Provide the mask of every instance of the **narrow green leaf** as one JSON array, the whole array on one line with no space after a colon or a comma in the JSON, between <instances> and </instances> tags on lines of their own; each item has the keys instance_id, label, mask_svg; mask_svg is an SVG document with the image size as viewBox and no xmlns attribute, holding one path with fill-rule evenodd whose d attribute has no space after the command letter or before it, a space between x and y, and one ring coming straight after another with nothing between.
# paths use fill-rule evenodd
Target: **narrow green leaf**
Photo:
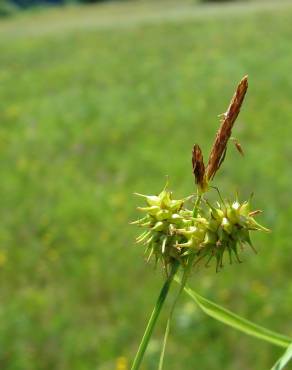
<instances>
[{"instance_id":1,"label":"narrow green leaf","mask_svg":"<svg viewBox=\"0 0 292 370\"><path fill-rule=\"evenodd\" d=\"M248 335L253 336L271 343L278 346L287 348L292 342L292 339L281 334L276 333L270 330L260 326L250 321L239 316L211 301L201 296L195 292L187 286L185 286L184 290L199 306L205 313L213 318L242 332ZM180 280L176 276L175 280L180 284Z\"/></svg>"},{"instance_id":2,"label":"narrow green leaf","mask_svg":"<svg viewBox=\"0 0 292 370\"><path fill-rule=\"evenodd\" d=\"M276 363L271 370L279 370L284 369L284 368L288 363L292 357L292 342L287 349L281 357Z\"/></svg>"}]
</instances>

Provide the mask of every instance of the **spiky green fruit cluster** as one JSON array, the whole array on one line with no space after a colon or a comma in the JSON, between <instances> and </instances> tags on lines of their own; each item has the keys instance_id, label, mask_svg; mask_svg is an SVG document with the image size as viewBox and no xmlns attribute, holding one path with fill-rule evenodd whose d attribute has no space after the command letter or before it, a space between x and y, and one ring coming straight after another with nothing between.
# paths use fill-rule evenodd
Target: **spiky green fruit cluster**
<instances>
[{"instance_id":1,"label":"spiky green fruit cluster","mask_svg":"<svg viewBox=\"0 0 292 370\"><path fill-rule=\"evenodd\" d=\"M245 202L241 203L237 200L231 203L220 201L215 208L205 201L203 207L196 205L195 212L185 208L185 201L191 197L186 198L179 200L172 199L172 193L165 188L158 196L150 196L137 194L146 200L147 206L137 208L142 212L146 213L145 217L132 223L147 229L136 240L146 246L146 252L148 255L148 261L153 255L157 261L162 261L165 267L174 260L178 260L184 267L189 265L189 263L196 264L205 258L207 266L213 256L216 260L216 270L218 271L223 265L223 261L224 253L227 252L231 264L233 255L239 263L239 249L248 244L253 248L250 237L250 231L254 230L265 231L269 231L256 222L253 216L260 211L250 212L250 202Z\"/></svg>"},{"instance_id":2,"label":"spiky green fruit cluster","mask_svg":"<svg viewBox=\"0 0 292 370\"><path fill-rule=\"evenodd\" d=\"M243 249L244 245L248 245L255 251L250 238L250 232L255 230L268 232L269 230L258 223L253 216L261 212L259 211L250 211L250 201L241 203L237 200L232 203L222 201L217 203L217 207L214 207L208 204L208 213L209 213L207 229L204 240L200 245L200 249L195 262L199 262L203 258L207 258L206 266L214 256L216 260L216 271L223 267L223 261L224 253L227 252L231 264L233 260L233 256L236 258L237 262L241 262L239 254L240 249Z\"/></svg>"},{"instance_id":3,"label":"spiky green fruit cluster","mask_svg":"<svg viewBox=\"0 0 292 370\"><path fill-rule=\"evenodd\" d=\"M148 255L148 261L153 255L157 261L161 260L166 267L173 259L179 260L183 264L183 257L179 245L186 241L184 236L178 233L177 230L182 228L186 228L192 225L192 212L182 208L186 199L176 200L172 199L172 193L165 188L158 196L149 196L135 193L137 195L145 198L147 205L146 207L138 207L138 210L146 213L145 217L133 222L132 224L136 224L147 229L136 239L137 243L143 243L146 247L146 252Z\"/></svg>"}]
</instances>

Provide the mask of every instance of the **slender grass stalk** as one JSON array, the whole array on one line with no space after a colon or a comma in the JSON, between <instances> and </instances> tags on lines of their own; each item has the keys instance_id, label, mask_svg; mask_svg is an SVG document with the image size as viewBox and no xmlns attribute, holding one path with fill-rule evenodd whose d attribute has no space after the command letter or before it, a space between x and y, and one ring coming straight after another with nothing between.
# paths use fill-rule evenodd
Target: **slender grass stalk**
<instances>
[{"instance_id":1,"label":"slender grass stalk","mask_svg":"<svg viewBox=\"0 0 292 370\"><path fill-rule=\"evenodd\" d=\"M177 303L179 299L184 288L184 287L183 283L182 283L175 299L172 305L168 318L164 336L161 353L160 356L158 370L162 370L164 361L166 347L169 335L170 330L170 326L174 311ZM186 274L186 270L183 277L183 281L185 281L186 282L188 274Z\"/></svg>"},{"instance_id":2,"label":"slender grass stalk","mask_svg":"<svg viewBox=\"0 0 292 370\"><path fill-rule=\"evenodd\" d=\"M150 339L151 337L156 323L162 308L169 291L170 286L179 267L179 264L176 260L172 265L170 273L161 290L158 298L149 320L140 344L134 360L132 365L131 370L138 370L140 366L142 361Z\"/></svg>"},{"instance_id":3,"label":"slender grass stalk","mask_svg":"<svg viewBox=\"0 0 292 370\"><path fill-rule=\"evenodd\" d=\"M198 213L199 207L202 199L202 195L198 192L197 197L193 210L193 217L196 217Z\"/></svg>"},{"instance_id":4,"label":"slender grass stalk","mask_svg":"<svg viewBox=\"0 0 292 370\"><path fill-rule=\"evenodd\" d=\"M162 370L163 368L164 359L167 342L169 335L170 330L170 326L174 311L177 303L184 289L186 283L188 279L193 262L194 258L194 257L195 256L191 257L188 265L185 269L183 274L182 279L179 290L171 308L168 318L164 336L159 362L158 370ZM198 207L198 202L196 202L196 206Z\"/></svg>"}]
</instances>

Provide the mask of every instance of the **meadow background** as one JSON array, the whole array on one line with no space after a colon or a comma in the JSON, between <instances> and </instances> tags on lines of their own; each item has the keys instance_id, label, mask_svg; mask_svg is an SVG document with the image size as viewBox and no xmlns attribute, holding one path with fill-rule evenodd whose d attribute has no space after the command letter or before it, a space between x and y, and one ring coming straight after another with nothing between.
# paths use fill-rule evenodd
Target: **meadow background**
<instances>
[{"instance_id":1,"label":"meadow background","mask_svg":"<svg viewBox=\"0 0 292 370\"><path fill-rule=\"evenodd\" d=\"M166 174L178 198L195 191L191 167L191 151L194 143L200 143L206 157L219 123L217 115L225 111L237 83L245 74L249 75L250 85L247 97L234 131L246 152L243 159L230 144L225 162L215 182L228 197L238 189L242 200L255 191L254 208L265 209L260 221L274 231L269 235L259 234L253 238L259 255L244 251L242 265L227 266L217 275L214 268L200 270L193 274L190 284L199 293L262 325L289 335L292 329L291 320L292 288L291 276L292 204L292 25L292 1L252 1L215 5L204 5L191 1L143 1L31 10L0 21L0 360L0 368L7 370L93 370L124 369L132 360L163 280L163 273L144 263L143 250L133 243L138 230L128 223L137 217L135 192L156 193L163 189ZM183 297L176 311L166 355L165 369L258 370L269 369L283 350L239 333L205 316L187 297ZM167 312L167 306L148 349L143 370L156 369Z\"/></svg>"}]
</instances>

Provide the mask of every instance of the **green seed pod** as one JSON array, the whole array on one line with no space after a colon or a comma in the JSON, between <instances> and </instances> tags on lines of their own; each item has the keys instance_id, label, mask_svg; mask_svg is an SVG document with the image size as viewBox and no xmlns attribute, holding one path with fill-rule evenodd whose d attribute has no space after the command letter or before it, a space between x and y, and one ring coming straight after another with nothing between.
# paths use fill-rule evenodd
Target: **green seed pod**
<instances>
[{"instance_id":1,"label":"green seed pod","mask_svg":"<svg viewBox=\"0 0 292 370\"><path fill-rule=\"evenodd\" d=\"M209 221L208 225L208 229L211 231L216 232L221 224L222 220L217 220L213 218L212 217Z\"/></svg>"},{"instance_id":2,"label":"green seed pod","mask_svg":"<svg viewBox=\"0 0 292 370\"><path fill-rule=\"evenodd\" d=\"M160 204L160 198L157 196L149 196L142 194L138 193L134 193L135 195L145 198L145 199L149 206L155 206Z\"/></svg>"},{"instance_id":3,"label":"green seed pod","mask_svg":"<svg viewBox=\"0 0 292 370\"><path fill-rule=\"evenodd\" d=\"M159 196L160 200L160 207L163 208L168 208L170 206L171 200L171 192L170 192L165 189L159 194L158 198Z\"/></svg>"},{"instance_id":4,"label":"green seed pod","mask_svg":"<svg viewBox=\"0 0 292 370\"><path fill-rule=\"evenodd\" d=\"M255 220L253 217L248 217L247 224L250 230L257 230L266 232L270 232L271 231L260 224L256 221Z\"/></svg>"},{"instance_id":5,"label":"green seed pod","mask_svg":"<svg viewBox=\"0 0 292 370\"><path fill-rule=\"evenodd\" d=\"M226 233L231 234L233 229L232 225L228 219L229 218L223 217L222 222L221 224L222 228Z\"/></svg>"},{"instance_id":6,"label":"green seed pod","mask_svg":"<svg viewBox=\"0 0 292 370\"><path fill-rule=\"evenodd\" d=\"M157 222L156 223L152 228L152 231L162 231L164 230L166 225L161 221Z\"/></svg>"},{"instance_id":7,"label":"green seed pod","mask_svg":"<svg viewBox=\"0 0 292 370\"><path fill-rule=\"evenodd\" d=\"M161 202L160 198L157 196L145 196L146 200L146 202L147 202L149 206L160 206L160 202Z\"/></svg>"},{"instance_id":8,"label":"green seed pod","mask_svg":"<svg viewBox=\"0 0 292 370\"><path fill-rule=\"evenodd\" d=\"M226 211L226 214L229 221L233 224L239 223L240 219L240 214L239 216L238 210L237 210L232 207L228 207Z\"/></svg>"},{"instance_id":9,"label":"green seed pod","mask_svg":"<svg viewBox=\"0 0 292 370\"><path fill-rule=\"evenodd\" d=\"M176 230L177 234L180 234L186 237L190 237L195 233L197 232L197 227L193 226L190 226L192 227L182 229L178 229Z\"/></svg>"},{"instance_id":10,"label":"green seed pod","mask_svg":"<svg viewBox=\"0 0 292 370\"><path fill-rule=\"evenodd\" d=\"M224 212L220 209L211 207L211 214L212 218L221 222L224 216Z\"/></svg>"},{"instance_id":11,"label":"green seed pod","mask_svg":"<svg viewBox=\"0 0 292 370\"><path fill-rule=\"evenodd\" d=\"M207 228L209 224L208 220L206 218L202 217L195 217L197 218L193 218L194 223L202 226L203 227Z\"/></svg>"},{"instance_id":12,"label":"green seed pod","mask_svg":"<svg viewBox=\"0 0 292 370\"><path fill-rule=\"evenodd\" d=\"M176 224L180 224L182 222L183 218L180 214L174 213L173 215L172 213L170 219L172 223Z\"/></svg>"},{"instance_id":13,"label":"green seed pod","mask_svg":"<svg viewBox=\"0 0 292 370\"><path fill-rule=\"evenodd\" d=\"M186 209L182 208L179 212L180 215L184 218L192 218L193 216L193 211Z\"/></svg>"},{"instance_id":14,"label":"green seed pod","mask_svg":"<svg viewBox=\"0 0 292 370\"><path fill-rule=\"evenodd\" d=\"M138 207L137 209L141 211L146 212L150 215L153 215L154 216L159 212L160 208L159 206L151 206L149 207Z\"/></svg>"},{"instance_id":15,"label":"green seed pod","mask_svg":"<svg viewBox=\"0 0 292 370\"><path fill-rule=\"evenodd\" d=\"M184 200L171 200L169 205L169 209L173 212L178 211L180 210L184 202Z\"/></svg>"},{"instance_id":16,"label":"green seed pod","mask_svg":"<svg viewBox=\"0 0 292 370\"><path fill-rule=\"evenodd\" d=\"M217 234L209 230L207 230L203 243L205 245L216 245L217 240L218 238Z\"/></svg>"},{"instance_id":17,"label":"green seed pod","mask_svg":"<svg viewBox=\"0 0 292 370\"><path fill-rule=\"evenodd\" d=\"M249 202L245 201L246 202L242 203L239 209L240 216L241 215L247 217L249 215L250 211L250 206Z\"/></svg>"},{"instance_id":18,"label":"green seed pod","mask_svg":"<svg viewBox=\"0 0 292 370\"><path fill-rule=\"evenodd\" d=\"M158 220L165 220L171 218L171 212L169 210L165 209L163 209L159 210L156 214L157 221Z\"/></svg>"}]
</instances>

